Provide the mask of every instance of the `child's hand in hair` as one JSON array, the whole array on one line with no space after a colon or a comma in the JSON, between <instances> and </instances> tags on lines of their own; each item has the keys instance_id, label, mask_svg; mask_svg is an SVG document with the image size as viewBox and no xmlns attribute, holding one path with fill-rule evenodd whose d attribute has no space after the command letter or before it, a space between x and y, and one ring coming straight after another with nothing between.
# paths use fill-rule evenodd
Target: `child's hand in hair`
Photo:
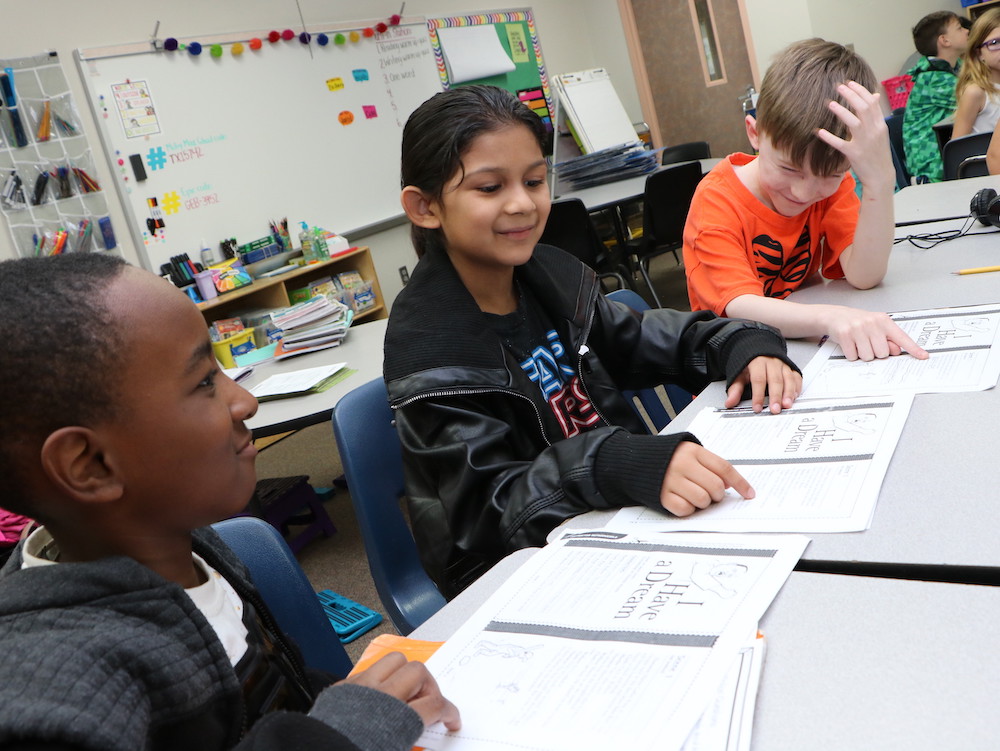
<instances>
[{"instance_id":1,"label":"child's hand in hair","mask_svg":"<svg viewBox=\"0 0 1000 751\"><path fill-rule=\"evenodd\" d=\"M660 503L663 508L677 516L684 517L723 499L727 488L731 487L746 499L754 498L755 492L746 479L742 477L730 463L699 444L689 441L682 441L676 448L666 471L660 494Z\"/></svg>"},{"instance_id":2,"label":"child's hand in hair","mask_svg":"<svg viewBox=\"0 0 1000 751\"><path fill-rule=\"evenodd\" d=\"M864 187L871 190L888 187L890 191L895 179L888 136L888 130L880 104L880 95L869 91L863 86L854 81L838 86L838 91L851 108L846 107L836 101L830 101L829 107L848 128L851 139L845 140L820 127L817 132L817 137L841 153L848 159L853 170Z\"/></svg>"},{"instance_id":3,"label":"child's hand in hair","mask_svg":"<svg viewBox=\"0 0 1000 751\"><path fill-rule=\"evenodd\" d=\"M751 361L741 374L735 379L728 389L725 404L727 408L735 407L743 397L747 384L751 387L752 409L756 412L761 412L766 403L773 414L777 414L783 409L789 409L802 390L802 376L783 361L773 357L758 357Z\"/></svg>"},{"instance_id":4,"label":"child's hand in hair","mask_svg":"<svg viewBox=\"0 0 1000 751\"><path fill-rule=\"evenodd\" d=\"M444 723L448 730L458 730L461 726L460 716L457 707L443 696L435 680L424 664L408 660L400 652L393 652L380 659L369 668L347 678L344 682L372 688L395 697L406 703L420 715L425 725L429 726L439 721Z\"/></svg>"}]
</instances>

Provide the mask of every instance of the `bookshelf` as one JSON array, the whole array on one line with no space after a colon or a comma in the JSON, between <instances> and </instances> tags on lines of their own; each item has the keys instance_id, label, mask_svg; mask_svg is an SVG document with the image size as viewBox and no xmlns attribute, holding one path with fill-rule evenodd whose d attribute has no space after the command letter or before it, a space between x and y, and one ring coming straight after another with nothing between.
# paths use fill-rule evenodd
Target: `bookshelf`
<instances>
[{"instance_id":1,"label":"bookshelf","mask_svg":"<svg viewBox=\"0 0 1000 751\"><path fill-rule=\"evenodd\" d=\"M1000 0L984 0L984 1L967 7L967 11L970 19L974 21L981 15L988 10L992 8L1000 7Z\"/></svg>"},{"instance_id":2,"label":"bookshelf","mask_svg":"<svg viewBox=\"0 0 1000 751\"><path fill-rule=\"evenodd\" d=\"M375 306L356 315L355 322L361 322L386 318L388 314L369 248L362 245L340 253L329 260L312 264L276 277L256 280L250 285L221 295L209 301L197 304L208 324L216 320L236 316L245 311L285 307L290 304L289 291L305 286L312 281L349 271L358 271L365 281L371 281L376 300Z\"/></svg>"}]
</instances>

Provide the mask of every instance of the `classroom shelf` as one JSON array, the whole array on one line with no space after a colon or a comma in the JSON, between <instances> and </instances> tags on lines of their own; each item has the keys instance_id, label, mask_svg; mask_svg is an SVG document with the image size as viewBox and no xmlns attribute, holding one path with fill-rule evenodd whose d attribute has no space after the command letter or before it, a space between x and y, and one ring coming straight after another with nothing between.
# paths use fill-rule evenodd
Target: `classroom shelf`
<instances>
[{"instance_id":1,"label":"classroom shelf","mask_svg":"<svg viewBox=\"0 0 1000 751\"><path fill-rule=\"evenodd\" d=\"M300 288L315 280L349 271L357 271L365 281L371 281L376 300L375 306L356 315L357 322L387 318L388 314L369 248L361 245L336 256L330 260L308 265L301 268L273 278L255 280L253 284L219 296L207 302L199 303L198 307L209 324L216 320L236 316L243 312L268 308L280 308L290 305L289 290Z\"/></svg>"},{"instance_id":2,"label":"classroom shelf","mask_svg":"<svg viewBox=\"0 0 1000 751\"><path fill-rule=\"evenodd\" d=\"M1000 0L985 0L985 1L967 7L967 11L970 18L974 21L981 15L988 10L995 7L1000 7Z\"/></svg>"}]
</instances>

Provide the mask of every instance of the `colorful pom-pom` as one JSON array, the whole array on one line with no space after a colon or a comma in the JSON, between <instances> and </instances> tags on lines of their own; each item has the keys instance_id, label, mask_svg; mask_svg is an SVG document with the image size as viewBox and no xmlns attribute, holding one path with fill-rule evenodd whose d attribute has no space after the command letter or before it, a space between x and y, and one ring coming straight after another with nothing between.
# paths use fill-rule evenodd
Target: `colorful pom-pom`
<instances>
[{"instance_id":1,"label":"colorful pom-pom","mask_svg":"<svg viewBox=\"0 0 1000 751\"><path fill-rule=\"evenodd\" d=\"M276 43L281 37L280 32L273 30L268 33L268 41L272 43Z\"/></svg>"},{"instance_id":2,"label":"colorful pom-pom","mask_svg":"<svg viewBox=\"0 0 1000 751\"><path fill-rule=\"evenodd\" d=\"M167 38L164 42L164 49L168 51L174 51L178 49L178 39L170 37L172 38Z\"/></svg>"},{"instance_id":3,"label":"colorful pom-pom","mask_svg":"<svg viewBox=\"0 0 1000 751\"><path fill-rule=\"evenodd\" d=\"M363 35L367 38L373 37L375 32L373 28L369 27L368 27L363 30Z\"/></svg>"},{"instance_id":4,"label":"colorful pom-pom","mask_svg":"<svg viewBox=\"0 0 1000 751\"><path fill-rule=\"evenodd\" d=\"M286 41L289 41L295 37L295 32L291 29L284 29L281 34L281 38Z\"/></svg>"},{"instance_id":5,"label":"colorful pom-pom","mask_svg":"<svg viewBox=\"0 0 1000 751\"><path fill-rule=\"evenodd\" d=\"M349 38L352 43L355 43L359 41L360 37L359 33L356 31L351 31L349 34Z\"/></svg>"},{"instance_id":6,"label":"colorful pom-pom","mask_svg":"<svg viewBox=\"0 0 1000 751\"><path fill-rule=\"evenodd\" d=\"M338 45L343 45L346 41L346 37L342 34L339 33L334 36L334 43Z\"/></svg>"},{"instance_id":7,"label":"colorful pom-pom","mask_svg":"<svg viewBox=\"0 0 1000 751\"><path fill-rule=\"evenodd\" d=\"M311 35L307 32L302 32L298 35L299 41L303 44L308 44L311 40Z\"/></svg>"},{"instance_id":8,"label":"colorful pom-pom","mask_svg":"<svg viewBox=\"0 0 1000 751\"><path fill-rule=\"evenodd\" d=\"M249 45L250 49L255 51L261 49L262 45L262 40L259 38L254 38L250 40Z\"/></svg>"},{"instance_id":9,"label":"colorful pom-pom","mask_svg":"<svg viewBox=\"0 0 1000 751\"><path fill-rule=\"evenodd\" d=\"M196 56L201 54L202 50L202 45L198 42L192 42L187 45L187 51L192 55Z\"/></svg>"},{"instance_id":10,"label":"colorful pom-pom","mask_svg":"<svg viewBox=\"0 0 1000 751\"><path fill-rule=\"evenodd\" d=\"M389 20L390 25L394 26L398 25L401 21L401 16L398 14L393 14Z\"/></svg>"},{"instance_id":11,"label":"colorful pom-pom","mask_svg":"<svg viewBox=\"0 0 1000 751\"><path fill-rule=\"evenodd\" d=\"M232 45L231 50L232 56L237 56L241 55L244 51L244 46L241 42L237 42Z\"/></svg>"},{"instance_id":12,"label":"colorful pom-pom","mask_svg":"<svg viewBox=\"0 0 1000 751\"><path fill-rule=\"evenodd\" d=\"M380 22L375 27L376 31L381 34L387 31L388 27L386 23Z\"/></svg>"},{"instance_id":13,"label":"colorful pom-pom","mask_svg":"<svg viewBox=\"0 0 1000 751\"><path fill-rule=\"evenodd\" d=\"M328 36L324 33L317 34L317 44L320 46L326 46L330 41Z\"/></svg>"},{"instance_id":14,"label":"colorful pom-pom","mask_svg":"<svg viewBox=\"0 0 1000 751\"><path fill-rule=\"evenodd\" d=\"M219 58L223 55L223 50L221 44L212 44L210 48L210 53L212 57Z\"/></svg>"}]
</instances>

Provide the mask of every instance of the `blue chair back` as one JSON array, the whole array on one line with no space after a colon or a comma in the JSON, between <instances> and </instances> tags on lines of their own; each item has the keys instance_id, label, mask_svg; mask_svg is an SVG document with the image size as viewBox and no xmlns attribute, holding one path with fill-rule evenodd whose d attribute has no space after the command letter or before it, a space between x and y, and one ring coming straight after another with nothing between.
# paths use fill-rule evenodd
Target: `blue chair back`
<instances>
[{"instance_id":1,"label":"blue chair back","mask_svg":"<svg viewBox=\"0 0 1000 751\"><path fill-rule=\"evenodd\" d=\"M633 399L638 399L657 431L662 430L672 419L654 388L648 388L637 390L623 390L623 394L635 407ZM651 309L649 305L635 290L624 289L614 291L607 294L607 298L624 304L636 311L641 312ZM674 384L665 384L664 388L675 414L679 412L692 401L693 397L690 392Z\"/></svg>"},{"instance_id":2,"label":"blue chair back","mask_svg":"<svg viewBox=\"0 0 1000 751\"><path fill-rule=\"evenodd\" d=\"M248 568L254 583L282 631L295 641L307 665L345 678L354 666L327 617L313 588L281 534L270 524L258 518L248 516L223 520L211 526Z\"/></svg>"},{"instance_id":3,"label":"blue chair back","mask_svg":"<svg viewBox=\"0 0 1000 751\"><path fill-rule=\"evenodd\" d=\"M383 379L379 378L352 390L337 403L332 416L333 430L376 589L389 616L400 633L406 635L443 607L446 601L423 569L415 543L400 506L400 501L405 492L403 475L401 446L394 424Z\"/></svg>"}]
</instances>

